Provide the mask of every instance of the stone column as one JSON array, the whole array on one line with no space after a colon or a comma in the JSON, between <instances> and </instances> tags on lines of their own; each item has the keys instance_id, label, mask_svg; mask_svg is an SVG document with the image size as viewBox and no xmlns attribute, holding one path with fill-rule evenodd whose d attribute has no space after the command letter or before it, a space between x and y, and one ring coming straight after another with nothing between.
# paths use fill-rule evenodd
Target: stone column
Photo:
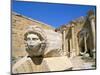
<instances>
[{"instance_id":1,"label":"stone column","mask_svg":"<svg viewBox=\"0 0 100 75\"><path fill-rule=\"evenodd\" d=\"M66 40L66 55L68 55L69 54L68 49L68 37Z\"/></svg>"},{"instance_id":2,"label":"stone column","mask_svg":"<svg viewBox=\"0 0 100 75\"><path fill-rule=\"evenodd\" d=\"M65 39L66 35L66 30L65 32L66 29L64 27L63 32L63 52L65 57L66 53L66 37Z\"/></svg>"},{"instance_id":3,"label":"stone column","mask_svg":"<svg viewBox=\"0 0 100 75\"><path fill-rule=\"evenodd\" d=\"M93 57L95 60L95 46L96 48L95 43L95 25L96 27L95 22L95 16L94 15L90 15L89 17L91 25L92 32L93 38L93 45L94 49L92 50L93 52Z\"/></svg>"},{"instance_id":4,"label":"stone column","mask_svg":"<svg viewBox=\"0 0 100 75\"><path fill-rule=\"evenodd\" d=\"M85 53L87 52L87 45L86 38L86 34L84 37L84 41Z\"/></svg>"},{"instance_id":5,"label":"stone column","mask_svg":"<svg viewBox=\"0 0 100 75\"><path fill-rule=\"evenodd\" d=\"M77 50L76 55L79 55L80 52L79 49L78 37L76 35L76 48Z\"/></svg>"},{"instance_id":6,"label":"stone column","mask_svg":"<svg viewBox=\"0 0 100 75\"><path fill-rule=\"evenodd\" d=\"M71 57L74 57L76 55L75 50L75 37L74 28L74 24L72 22L71 28L72 34L71 32L72 36L72 48Z\"/></svg>"}]
</instances>

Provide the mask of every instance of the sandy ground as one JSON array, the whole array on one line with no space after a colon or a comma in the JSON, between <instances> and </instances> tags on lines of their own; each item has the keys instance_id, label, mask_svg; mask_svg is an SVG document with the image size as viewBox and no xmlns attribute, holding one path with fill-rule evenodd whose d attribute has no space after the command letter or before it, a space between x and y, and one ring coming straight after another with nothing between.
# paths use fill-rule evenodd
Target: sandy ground
<instances>
[{"instance_id":1,"label":"sandy ground","mask_svg":"<svg viewBox=\"0 0 100 75\"><path fill-rule=\"evenodd\" d=\"M70 59L73 65L73 70L77 70L90 69L94 69L96 68L92 65L95 65L95 60L93 60L93 59L89 57L77 56L75 57L71 59Z\"/></svg>"}]
</instances>

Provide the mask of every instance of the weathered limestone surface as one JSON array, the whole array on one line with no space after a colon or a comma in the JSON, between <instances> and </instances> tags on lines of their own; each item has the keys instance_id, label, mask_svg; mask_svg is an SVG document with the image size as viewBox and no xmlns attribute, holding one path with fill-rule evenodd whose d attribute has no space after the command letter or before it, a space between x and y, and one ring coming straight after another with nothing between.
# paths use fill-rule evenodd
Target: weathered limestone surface
<instances>
[{"instance_id":1,"label":"weathered limestone surface","mask_svg":"<svg viewBox=\"0 0 100 75\"><path fill-rule=\"evenodd\" d=\"M44 53L46 53L53 50L58 50L56 49L61 50L62 50L62 41L61 37L62 39L62 34L60 33L55 32L52 30L43 30L45 31L45 35L47 35L47 51Z\"/></svg>"},{"instance_id":2,"label":"weathered limestone surface","mask_svg":"<svg viewBox=\"0 0 100 75\"><path fill-rule=\"evenodd\" d=\"M83 61L79 61L80 59L81 58L77 59L76 55L77 56L80 55L83 49L83 53L86 53L88 54L88 57L91 56L91 52L93 55L93 50L94 52L93 58L94 57L95 59L95 36L96 38L95 29L95 15L90 17L91 18L83 17L82 17L78 19L73 21L75 25L73 27L69 22L69 25L65 25L64 28L66 29L61 28L61 33L60 30L58 34L58 32L55 32L54 28L53 28L46 24L39 22L35 20L32 20L23 16L17 14L13 14L12 19L13 24L12 25L12 57L18 62L14 62L13 67L13 73L20 73L37 72L55 71L69 70L67 69L74 67L74 69L85 69L83 65L82 67L83 63L84 65ZM44 31L47 38L47 49L46 49L44 58L40 60L37 59L39 58L33 58L33 60L26 56L27 54L25 50L24 37L23 37L26 31L27 26L29 26L30 25L35 25L40 27L43 28ZM85 31L84 30L84 29L88 30L86 34L85 35L82 33L81 35L80 33ZM72 57L70 62L69 58L66 57ZM36 64L36 62L39 63L41 62L41 64ZM85 64L86 68L89 68L86 66ZM76 56L76 59L73 58L75 58ZM88 38L87 36L88 34ZM72 61L72 65L71 63ZM85 51L86 49L86 52ZM36 61L33 61L34 60Z\"/></svg>"},{"instance_id":3,"label":"weathered limestone surface","mask_svg":"<svg viewBox=\"0 0 100 75\"><path fill-rule=\"evenodd\" d=\"M15 64L14 63L12 70L13 68L13 73L24 73L37 72L41 72L54 71L60 71L69 70L70 69L71 71L72 65L70 61L66 56L61 56L63 57L58 57L44 58L43 59L41 64L37 65L34 63L33 62L30 58L25 57L20 60L20 61ZM38 62L40 61L36 60L34 61L38 61Z\"/></svg>"}]
</instances>

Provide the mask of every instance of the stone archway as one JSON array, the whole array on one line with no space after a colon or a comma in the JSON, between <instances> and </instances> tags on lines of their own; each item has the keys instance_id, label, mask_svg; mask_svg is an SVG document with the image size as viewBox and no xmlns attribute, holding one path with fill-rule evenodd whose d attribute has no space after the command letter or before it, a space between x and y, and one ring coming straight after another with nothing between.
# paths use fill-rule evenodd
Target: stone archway
<instances>
[{"instance_id":1,"label":"stone archway","mask_svg":"<svg viewBox=\"0 0 100 75\"><path fill-rule=\"evenodd\" d=\"M78 34L79 41L77 42L79 42L80 54L81 55L83 55L87 53L88 52L87 43L87 39L89 34L87 29L85 28L81 30Z\"/></svg>"}]
</instances>

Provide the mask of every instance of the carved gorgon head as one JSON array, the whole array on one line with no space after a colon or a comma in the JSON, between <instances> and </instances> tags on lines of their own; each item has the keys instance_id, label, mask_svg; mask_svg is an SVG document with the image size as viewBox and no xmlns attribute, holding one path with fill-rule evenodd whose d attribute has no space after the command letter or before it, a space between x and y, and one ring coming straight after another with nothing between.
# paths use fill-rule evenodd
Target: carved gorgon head
<instances>
[{"instance_id":1,"label":"carved gorgon head","mask_svg":"<svg viewBox=\"0 0 100 75\"><path fill-rule=\"evenodd\" d=\"M26 51L28 52L29 56L39 56L43 55L46 47L46 37L45 39L43 34L40 33L44 33L43 32L39 30L40 31L36 30L32 29L34 30L29 31L24 34L24 38L26 45Z\"/></svg>"}]
</instances>

